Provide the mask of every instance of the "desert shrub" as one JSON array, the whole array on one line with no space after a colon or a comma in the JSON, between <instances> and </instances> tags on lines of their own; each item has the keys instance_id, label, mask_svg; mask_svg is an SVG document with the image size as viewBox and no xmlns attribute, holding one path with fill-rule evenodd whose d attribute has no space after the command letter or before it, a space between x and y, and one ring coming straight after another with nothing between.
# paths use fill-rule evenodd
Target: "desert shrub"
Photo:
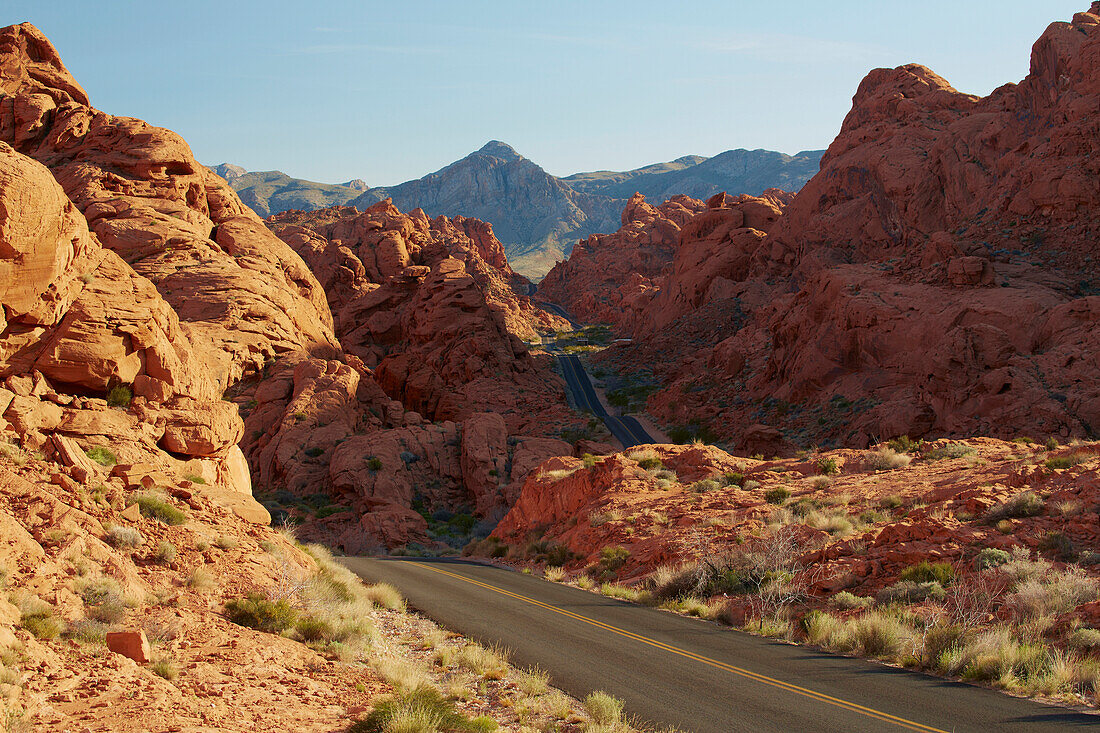
<instances>
[{"instance_id":1,"label":"desert shrub","mask_svg":"<svg viewBox=\"0 0 1100 733\"><path fill-rule=\"evenodd\" d=\"M912 581L920 583L936 582L943 586L951 585L957 573L951 563L945 562L930 563L926 560L903 570L899 576L901 581Z\"/></svg>"},{"instance_id":2,"label":"desert shrub","mask_svg":"<svg viewBox=\"0 0 1100 733\"><path fill-rule=\"evenodd\" d=\"M745 478L743 474L739 472L728 472L723 475L722 480L726 486L740 486L744 484Z\"/></svg>"},{"instance_id":3,"label":"desert shrub","mask_svg":"<svg viewBox=\"0 0 1100 733\"><path fill-rule=\"evenodd\" d=\"M1045 464L1048 469L1066 469L1079 464L1088 459L1088 454L1077 452L1068 455L1053 457L1047 460Z\"/></svg>"},{"instance_id":4,"label":"desert shrub","mask_svg":"<svg viewBox=\"0 0 1100 733\"><path fill-rule=\"evenodd\" d=\"M614 573L623 567L630 558L630 552L626 548L619 546L609 546L601 549L599 565L602 570L607 573Z\"/></svg>"},{"instance_id":5,"label":"desert shrub","mask_svg":"<svg viewBox=\"0 0 1100 733\"><path fill-rule=\"evenodd\" d=\"M904 500L899 496L895 495L891 495L879 499L878 506L883 509L896 509L900 507L904 504Z\"/></svg>"},{"instance_id":6,"label":"desert shrub","mask_svg":"<svg viewBox=\"0 0 1100 733\"><path fill-rule=\"evenodd\" d=\"M171 681L177 678L179 673L178 667L174 661L170 657L162 656L153 660L150 666L150 670L155 674L167 680Z\"/></svg>"},{"instance_id":7,"label":"desert shrub","mask_svg":"<svg viewBox=\"0 0 1100 733\"><path fill-rule=\"evenodd\" d=\"M531 668L527 670L519 673L516 683L519 690L525 695L532 697L546 694L549 690L549 677L547 673L537 668Z\"/></svg>"},{"instance_id":8,"label":"desert shrub","mask_svg":"<svg viewBox=\"0 0 1100 733\"><path fill-rule=\"evenodd\" d=\"M1024 491L999 504L992 507L986 512L985 519L989 523L994 524L1004 519L1030 517L1041 514L1045 505L1043 499L1031 491Z\"/></svg>"},{"instance_id":9,"label":"desert shrub","mask_svg":"<svg viewBox=\"0 0 1100 733\"><path fill-rule=\"evenodd\" d=\"M623 702L616 698L602 691L594 691L584 698L584 707L594 722L598 725L612 726L621 722L623 711Z\"/></svg>"},{"instance_id":10,"label":"desert shrub","mask_svg":"<svg viewBox=\"0 0 1100 733\"><path fill-rule=\"evenodd\" d=\"M784 486L776 486L766 491L764 495L765 500L769 503L779 505L783 504L790 496L791 494L790 490Z\"/></svg>"},{"instance_id":11,"label":"desert shrub","mask_svg":"<svg viewBox=\"0 0 1100 733\"><path fill-rule=\"evenodd\" d=\"M497 647L487 648L475 643L467 643L457 651L453 659L460 667L464 668L485 679L503 679L507 674L508 666L505 654Z\"/></svg>"},{"instance_id":12,"label":"desert shrub","mask_svg":"<svg viewBox=\"0 0 1100 733\"><path fill-rule=\"evenodd\" d=\"M133 397L133 393L130 387L125 385L120 384L110 388L107 395L107 403L109 407L121 407L125 408L129 406Z\"/></svg>"},{"instance_id":13,"label":"desert shrub","mask_svg":"<svg viewBox=\"0 0 1100 733\"><path fill-rule=\"evenodd\" d=\"M1071 648L1088 650L1090 651L1100 649L1100 630L1089 628L1079 628L1071 632L1068 641Z\"/></svg>"},{"instance_id":14,"label":"desert shrub","mask_svg":"<svg viewBox=\"0 0 1100 733\"><path fill-rule=\"evenodd\" d=\"M1006 604L1019 619L1033 619L1065 613L1084 603L1093 601L1100 597L1100 581L1086 575L1080 567L1073 567L1061 573L1050 572L1032 577L1018 583L1006 600Z\"/></svg>"},{"instance_id":15,"label":"desert shrub","mask_svg":"<svg viewBox=\"0 0 1100 733\"><path fill-rule=\"evenodd\" d=\"M664 463L656 456L645 456L638 459L637 463L640 468L647 470L653 470L662 468Z\"/></svg>"},{"instance_id":16,"label":"desert shrub","mask_svg":"<svg viewBox=\"0 0 1100 733\"><path fill-rule=\"evenodd\" d=\"M112 451L104 446L93 446L85 451L86 456L100 465L106 467L111 467L117 463L117 457Z\"/></svg>"},{"instance_id":17,"label":"desert shrub","mask_svg":"<svg viewBox=\"0 0 1100 733\"><path fill-rule=\"evenodd\" d=\"M696 493L706 493L720 488L720 483L714 479L702 479L695 482L690 486L690 490Z\"/></svg>"},{"instance_id":18,"label":"desert shrub","mask_svg":"<svg viewBox=\"0 0 1100 733\"><path fill-rule=\"evenodd\" d=\"M934 460L953 459L961 458L966 456L973 455L977 453L976 449L963 443L954 442L950 442L945 445L928 452L928 457Z\"/></svg>"},{"instance_id":19,"label":"desert shrub","mask_svg":"<svg viewBox=\"0 0 1100 733\"><path fill-rule=\"evenodd\" d=\"M237 538L227 535L220 535L214 540L214 545L220 549L225 550L233 549L239 546L239 541Z\"/></svg>"},{"instance_id":20,"label":"desert shrub","mask_svg":"<svg viewBox=\"0 0 1100 733\"><path fill-rule=\"evenodd\" d=\"M450 733L488 733L499 728L494 720L482 717L469 719L456 710L453 703L449 701L434 687L423 685L411 690L385 697L377 701L374 708L367 717L353 724L347 729L347 733L428 733L432 731L446 731Z\"/></svg>"},{"instance_id":21,"label":"desert shrub","mask_svg":"<svg viewBox=\"0 0 1100 733\"><path fill-rule=\"evenodd\" d=\"M890 440L887 445L892 450L898 453L909 453L919 449L919 441L913 441L908 435L904 435Z\"/></svg>"},{"instance_id":22,"label":"desert shrub","mask_svg":"<svg viewBox=\"0 0 1100 733\"><path fill-rule=\"evenodd\" d=\"M818 460L817 466L819 474L824 475L832 475L840 473L838 464L835 458L831 457L824 457Z\"/></svg>"},{"instance_id":23,"label":"desert shrub","mask_svg":"<svg viewBox=\"0 0 1100 733\"><path fill-rule=\"evenodd\" d=\"M311 616L306 616L298 619L294 625L294 629L299 638L306 642L314 642L331 639L334 634L334 630L331 624L325 620Z\"/></svg>"},{"instance_id":24,"label":"desert shrub","mask_svg":"<svg viewBox=\"0 0 1100 733\"><path fill-rule=\"evenodd\" d=\"M841 591L833 596L829 601L838 608L848 610L868 607L873 603L873 598L855 595L848 591Z\"/></svg>"},{"instance_id":25,"label":"desert shrub","mask_svg":"<svg viewBox=\"0 0 1100 733\"><path fill-rule=\"evenodd\" d=\"M816 490L822 490L831 486L833 481L831 477L823 475L818 475L810 478L808 481L810 487Z\"/></svg>"},{"instance_id":26,"label":"desert shrub","mask_svg":"<svg viewBox=\"0 0 1100 733\"><path fill-rule=\"evenodd\" d=\"M186 579L187 586L199 591L208 590L214 587L216 583L213 574L208 570L202 567L199 567L192 570L188 575Z\"/></svg>"},{"instance_id":27,"label":"desert shrub","mask_svg":"<svg viewBox=\"0 0 1100 733\"><path fill-rule=\"evenodd\" d=\"M37 638L43 640L53 639L60 635L64 627L53 606L34 596L29 596L20 603L20 611L21 615L20 626Z\"/></svg>"},{"instance_id":28,"label":"desert shrub","mask_svg":"<svg viewBox=\"0 0 1100 733\"><path fill-rule=\"evenodd\" d=\"M980 570L1001 566L1009 561L1011 557L1007 551L998 548L986 547L981 550L978 554L975 561L977 568Z\"/></svg>"},{"instance_id":29,"label":"desert shrub","mask_svg":"<svg viewBox=\"0 0 1100 733\"><path fill-rule=\"evenodd\" d=\"M908 580L901 580L877 592L875 600L878 605L889 605L897 603L906 604L918 603L930 598L934 600L944 599L945 591L940 583L933 581L920 582Z\"/></svg>"},{"instance_id":30,"label":"desert shrub","mask_svg":"<svg viewBox=\"0 0 1100 733\"><path fill-rule=\"evenodd\" d=\"M204 485L207 483L206 479L198 475L193 474L185 477L185 479L193 484Z\"/></svg>"},{"instance_id":31,"label":"desert shrub","mask_svg":"<svg viewBox=\"0 0 1100 733\"><path fill-rule=\"evenodd\" d=\"M159 543L153 556L154 561L160 564L167 564L172 562L176 559L178 552L176 546L169 541L166 540Z\"/></svg>"},{"instance_id":32,"label":"desert shrub","mask_svg":"<svg viewBox=\"0 0 1100 733\"><path fill-rule=\"evenodd\" d=\"M885 448L880 450L867 452L863 454L864 462L871 468L875 470L891 470L907 466L912 462L912 457L904 453L897 452L891 448Z\"/></svg>"},{"instance_id":33,"label":"desert shrub","mask_svg":"<svg viewBox=\"0 0 1100 733\"><path fill-rule=\"evenodd\" d=\"M560 566L549 566L544 569L543 575L544 579L550 582L555 582L559 583L565 580L565 570Z\"/></svg>"},{"instance_id":34,"label":"desert shrub","mask_svg":"<svg viewBox=\"0 0 1100 733\"><path fill-rule=\"evenodd\" d=\"M402 610L405 606L405 602L399 591L393 586L387 583L379 583L365 586L364 597L374 605L384 609L395 610Z\"/></svg>"},{"instance_id":35,"label":"desert shrub","mask_svg":"<svg viewBox=\"0 0 1100 733\"><path fill-rule=\"evenodd\" d=\"M803 516L803 524L836 536L845 536L854 531L854 524L846 514L834 512L821 512L814 510Z\"/></svg>"},{"instance_id":36,"label":"desert shrub","mask_svg":"<svg viewBox=\"0 0 1100 733\"><path fill-rule=\"evenodd\" d=\"M1056 437L1050 436L1044 444L1047 450L1052 451L1058 449L1060 446L1060 444Z\"/></svg>"},{"instance_id":37,"label":"desert shrub","mask_svg":"<svg viewBox=\"0 0 1100 733\"><path fill-rule=\"evenodd\" d=\"M64 633L65 638L84 643L93 644L105 643L106 634L114 628L112 625L92 619L80 619L69 624Z\"/></svg>"},{"instance_id":38,"label":"desert shrub","mask_svg":"<svg viewBox=\"0 0 1100 733\"><path fill-rule=\"evenodd\" d=\"M1014 637L1011 630L1005 627L996 627L982 632L969 642L962 645L946 672L961 673L964 678L975 680L1000 680L1016 678L1023 680L1040 675L1050 665L1050 657L1046 648L1034 643L1022 643Z\"/></svg>"},{"instance_id":39,"label":"desert shrub","mask_svg":"<svg viewBox=\"0 0 1100 733\"><path fill-rule=\"evenodd\" d=\"M164 497L154 494L136 494L129 497L128 504L137 504L141 513L144 517L157 520L169 525L181 525L187 521L186 513L174 506Z\"/></svg>"},{"instance_id":40,"label":"desert shrub","mask_svg":"<svg viewBox=\"0 0 1100 733\"><path fill-rule=\"evenodd\" d=\"M565 544L544 540L530 543L524 549L523 555L527 559L551 565L562 566L578 557Z\"/></svg>"},{"instance_id":41,"label":"desert shrub","mask_svg":"<svg viewBox=\"0 0 1100 733\"><path fill-rule=\"evenodd\" d=\"M953 624L937 623L926 630L920 662L928 667L938 667L938 661L947 653L957 652L959 646L965 638L965 629L961 626Z\"/></svg>"},{"instance_id":42,"label":"desert shrub","mask_svg":"<svg viewBox=\"0 0 1100 733\"><path fill-rule=\"evenodd\" d=\"M112 546L120 549L140 547L144 542L144 538L141 532L135 528L121 525L107 525L105 537L105 541Z\"/></svg>"},{"instance_id":43,"label":"desert shrub","mask_svg":"<svg viewBox=\"0 0 1100 733\"><path fill-rule=\"evenodd\" d=\"M911 630L894 615L878 612L869 612L848 622L844 642L845 650L864 656L879 658L890 658L897 657L912 635Z\"/></svg>"},{"instance_id":44,"label":"desert shrub","mask_svg":"<svg viewBox=\"0 0 1100 733\"><path fill-rule=\"evenodd\" d=\"M235 624L272 633L279 633L293 626L297 620L298 612L284 599L273 601L258 593L253 593L244 598L232 599L225 604L226 617Z\"/></svg>"},{"instance_id":45,"label":"desert shrub","mask_svg":"<svg viewBox=\"0 0 1100 733\"><path fill-rule=\"evenodd\" d=\"M818 610L812 610L803 617L801 623L807 641L812 644L823 646L832 646L843 633L846 624L828 613Z\"/></svg>"},{"instance_id":46,"label":"desert shrub","mask_svg":"<svg viewBox=\"0 0 1100 733\"><path fill-rule=\"evenodd\" d=\"M367 467L369 471L376 472L382 470L383 466L381 459L375 456L370 456L367 460Z\"/></svg>"},{"instance_id":47,"label":"desert shrub","mask_svg":"<svg viewBox=\"0 0 1100 733\"><path fill-rule=\"evenodd\" d=\"M757 489L761 487L761 483L759 481L748 479L743 484L742 488L747 491L752 491Z\"/></svg>"},{"instance_id":48,"label":"desert shrub","mask_svg":"<svg viewBox=\"0 0 1100 733\"><path fill-rule=\"evenodd\" d=\"M1076 558L1077 554L1076 548L1070 538L1060 531L1052 531L1045 534L1041 539L1038 546L1039 550L1051 553L1055 558L1065 561L1071 561Z\"/></svg>"}]
</instances>

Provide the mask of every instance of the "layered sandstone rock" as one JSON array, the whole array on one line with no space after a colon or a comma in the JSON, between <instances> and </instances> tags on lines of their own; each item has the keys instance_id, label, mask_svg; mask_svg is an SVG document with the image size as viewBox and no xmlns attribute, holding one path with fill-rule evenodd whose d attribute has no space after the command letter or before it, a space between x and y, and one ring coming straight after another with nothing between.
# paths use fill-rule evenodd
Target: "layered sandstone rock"
<instances>
[{"instance_id":1,"label":"layered sandstone rock","mask_svg":"<svg viewBox=\"0 0 1100 733\"><path fill-rule=\"evenodd\" d=\"M1100 229L1100 190L1097 107L1100 103L1100 14L1094 9L1050 26L1033 48L1031 73L1018 85L1005 85L983 99L959 93L928 69L915 65L871 72L860 86L839 135L822 160L822 169L770 225L736 229L736 215L719 208L698 214L681 228L675 263L646 308L629 320L653 327L604 357L624 372L645 365L664 388L652 397L648 407L667 423L704 425L742 450L760 439L748 436L747 425L764 425L780 431L767 453L815 444L859 444L890 435L1048 434L1085 436L1100 430L1100 385L1081 376L1099 345L1091 322L1099 273L1092 250Z\"/></svg>"}]
</instances>

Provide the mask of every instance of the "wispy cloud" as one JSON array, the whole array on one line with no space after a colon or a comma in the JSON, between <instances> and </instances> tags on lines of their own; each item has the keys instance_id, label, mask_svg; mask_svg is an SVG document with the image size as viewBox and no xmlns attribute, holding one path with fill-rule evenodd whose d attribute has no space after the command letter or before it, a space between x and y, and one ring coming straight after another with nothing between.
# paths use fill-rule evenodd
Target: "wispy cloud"
<instances>
[{"instance_id":1,"label":"wispy cloud","mask_svg":"<svg viewBox=\"0 0 1100 733\"><path fill-rule=\"evenodd\" d=\"M417 55L440 54L444 52L442 48L423 46L405 46L370 44L314 44L293 49L292 53L308 55L365 53L403 54Z\"/></svg>"}]
</instances>

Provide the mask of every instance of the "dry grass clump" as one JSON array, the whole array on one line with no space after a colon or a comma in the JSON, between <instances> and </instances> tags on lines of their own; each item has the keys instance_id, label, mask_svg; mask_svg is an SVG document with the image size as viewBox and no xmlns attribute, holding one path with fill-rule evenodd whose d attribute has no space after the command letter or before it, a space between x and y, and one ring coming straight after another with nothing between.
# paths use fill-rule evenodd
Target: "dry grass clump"
<instances>
[{"instance_id":1,"label":"dry grass clump","mask_svg":"<svg viewBox=\"0 0 1100 733\"><path fill-rule=\"evenodd\" d=\"M378 701L367 717L353 724L347 729L347 733L431 733L437 731L446 731L450 733L487 733L498 729L497 723L489 718L482 717L471 719L458 712L451 701L447 699L434 687L422 686L387 696Z\"/></svg>"},{"instance_id":2,"label":"dry grass clump","mask_svg":"<svg viewBox=\"0 0 1100 733\"><path fill-rule=\"evenodd\" d=\"M153 493L133 494L128 500L126 504L137 504L141 513L144 517L157 520L169 525L181 525L187 522L187 514L173 505L166 497Z\"/></svg>"},{"instance_id":3,"label":"dry grass clump","mask_svg":"<svg viewBox=\"0 0 1100 733\"><path fill-rule=\"evenodd\" d=\"M144 538L141 532L135 528L119 525L108 524L105 528L105 541L110 545L119 549L131 549L141 546L144 542Z\"/></svg>"},{"instance_id":4,"label":"dry grass clump","mask_svg":"<svg viewBox=\"0 0 1100 733\"><path fill-rule=\"evenodd\" d=\"M566 573L563 567L559 566L549 566L544 569L543 575L544 579L550 582L560 583L564 581Z\"/></svg>"},{"instance_id":5,"label":"dry grass clump","mask_svg":"<svg viewBox=\"0 0 1100 733\"><path fill-rule=\"evenodd\" d=\"M891 448L887 447L879 450L866 452L863 455L863 459L866 465L874 470L892 470L908 466L912 460L912 456L905 453L900 453Z\"/></svg>"},{"instance_id":6,"label":"dry grass clump","mask_svg":"<svg viewBox=\"0 0 1100 733\"><path fill-rule=\"evenodd\" d=\"M541 472L538 476L538 480L553 482L559 481L572 475L582 468L578 465L577 467L552 470Z\"/></svg>"},{"instance_id":7,"label":"dry grass clump","mask_svg":"<svg viewBox=\"0 0 1100 733\"><path fill-rule=\"evenodd\" d=\"M188 587L198 591L204 591L213 589L216 585L216 580L214 575L210 571L203 567L196 567L188 575L185 582Z\"/></svg>"},{"instance_id":8,"label":"dry grass clump","mask_svg":"<svg viewBox=\"0 0 1100 733\"><path fill-rule=\"evenodd\" d=\"M502 679L508 674L508 664L505 652L497 646L485 647L471 642L460 648L454 656L454 663L485 679Z\"/></svg>"},{"instance_id":9,"label":"dry grass clump","mask_svg":"<svg viewBox=\"0 0 1100 733\"><path fill-rule=\"evenodd\" d=\"M385 583L379 583L364 586L363 597L368 600L374 605L384 609L402 611L405 607L405 602L399 591L392 585Z\"/></svg>"},{"instance_id":10,"label":"dry grass clump","mask_svg":"<svg viewBox=\"0 0 1100 733\"><path fill-rule=\"evenodd\" d=\"M606 726L613 726L622 722L623 710L623 702L603 691L593 691L583 701L585 709L597 725Z\"/></svg>"},{"instance_id":11,"label":"dry grass clump","mask_svg":"<svg viewBox=\"0 0 1100 733\"><path fill-rule=\"evenodd\" d=\"M1010 498L1004 502L989 509L985 516L986 521L993 525L1005 519L1031 517L1041 514L1045 506L1043 499L1031 491L1024 491Z\"/></svg>"},{"instance_id":12,"label":"dry grass clump","mask_svg":"<svg viewBox=\"0 0 1100 733\"><path fill-rule=\"evenodd\" d=\"M165 540L159 543L153 557L154 561L160 564L169 564L175 561L178 553L176 546L169 541Z\"/></svg>"}]
</instances>

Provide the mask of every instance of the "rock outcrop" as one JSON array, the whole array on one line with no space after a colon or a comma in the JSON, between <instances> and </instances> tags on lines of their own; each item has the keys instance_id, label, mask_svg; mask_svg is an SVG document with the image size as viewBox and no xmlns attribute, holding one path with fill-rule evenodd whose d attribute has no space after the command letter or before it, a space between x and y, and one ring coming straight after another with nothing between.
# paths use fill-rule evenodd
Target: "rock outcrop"
<instances>
[{"instance_id":1,"label":"rock outcrop","mask_svg":"<svg viewBox=\"0 0 1100 733\"><path fill-rule=\"evenodd\" d=\"M647 284L647 307L613 321L636 338L633 344L612 348L604 358L624 372L648 364L661 389L650 398L649 409L668 423L708 428L736 448L748 444L747 426L764 425L781 432L772 451L811 445L853 445L892 435L1095 435L1100 428L1100 387L1080 371L1099 346L1091 320L1100 276L1094 257L1100 222L1096 105L1100 105L1100 14L1096 5L1067 23L1053 23L1035 44L1029 77L982 98L959 93L932 72L918 65L872 71L861 84L839 135L823 157L821 170L791 202L776 201L760 227L736 228L732 211L717 206L682 224L670 273L655 287ZM582 249L576 263L561 266L574 282L599 281L586 264ZM551 275L546 290L568 300L570 288ZM572 294L580 313L603 315Z\"/></svg>"}]
</instances>

